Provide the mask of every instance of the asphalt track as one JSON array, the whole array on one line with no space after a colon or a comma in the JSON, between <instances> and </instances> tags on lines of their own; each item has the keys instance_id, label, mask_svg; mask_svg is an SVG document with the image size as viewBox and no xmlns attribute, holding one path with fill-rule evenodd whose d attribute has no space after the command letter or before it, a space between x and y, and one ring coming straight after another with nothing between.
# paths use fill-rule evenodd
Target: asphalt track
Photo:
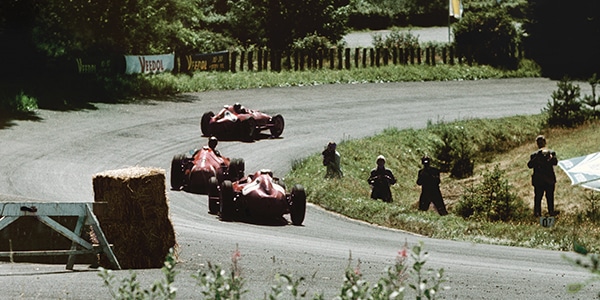
<instances>
[{"instance_id":1,"label":"asphalt track","mask_svg":"<svg viewBox=\"0 0 600 300\"><path fill-rule=\"evenodd\" d=\"M168 172L172 156L207 143L200 135L199 122L202 113L238 101L247 106L272 114L281 113L287 124L281 138L260 140L252 143L229 141L219 143L220 152L227 156L245 158L247 172L268 167L280 178L289 171L293 161L322 150L329 140L339 141L370 136L390 127L405 128L422 128L430 121L479 117L493 118L511 115L540 113L557 83L547 79L506 79L500 80L330 85L206 92L180 95L168 101L148 100L141 104L94 104L88 109L67 112L38 110L39 121L13 121L0 131L0 193L44 201L93 202L92 177L99 172L138 165L163 168ZM351 220L309 205L303 226L265 226L234 222L224 223L208 213L206 196L167 190L180 253L176 283L178 299L199 299L199 290L191 275L208 262L229 268L233 251L238 247L242 257L240 263L248 292L243 299L261 299L269 291L276 273L292 274L306 279L301 287L310 296L322 292L330 300L340 291L344 271L351 256L354 266L358 260L366 280L374 282L383 275L384 268L391 265L405 241L411 246L422 240L429 255L426 266L435 269L444 268L451 288L443 293L443 299L592 299L597 285L575 295L567 293L566 285L589 278L590 274L570 266L561 256L567 253L432 239ZM77 264L74 271L65 270L64 265L21 263L0 263L0 299L109 299L108 291L94 269ZM143 288L163 276L159 269L135 270ZM118 278L129 277L129 270L115 272Z\"/></svg>"}]
</instances>

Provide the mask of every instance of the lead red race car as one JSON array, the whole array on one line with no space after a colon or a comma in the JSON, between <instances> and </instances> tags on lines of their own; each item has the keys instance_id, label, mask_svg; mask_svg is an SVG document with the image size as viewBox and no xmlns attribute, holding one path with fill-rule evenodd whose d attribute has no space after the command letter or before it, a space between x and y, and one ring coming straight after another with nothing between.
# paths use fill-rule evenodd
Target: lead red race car
<instances>
[{"instance_id":1,"label":"lead red race car","mask_svg":"<svg viewBox=\"0 0 600 300\"><path fill-rule=\"evenodd\" d=\"M209 179L213 178L219 182L226 180L237 180L244 177L245 167L245 163L243 159L231 159L222 155L208 146L205 146L200 149L192 150L188 153L180 154L173 157L171 164L171 186L173 190L183 190L195 193L208 194ZM213 209L215 214L218 212L218 207Z\"/></svg>"},{"instance_id":2,"label":"lead red race car","mask_svg":"<svg viewBox=\"0 0 600 300\"><path fill-rule=\"evenodd\" d=\"M222 221L234 221L236 220L264 224L288 224L288 222L283 216L290 213L291 224L298 226L302 225L305 217L306 203L306 194L303 186L299 184L294 185L290 193L287 193L285 186L279 178L273 177L273 173L267 169L263 169L236 181L224 180L219 187L215 178L211 181L209 189L209 205L215 206L219 205L219 216Z\"/></svg>"},{"instance_id":3,"label":"lead red race car","mask_svg":"<svg viewBox=\"0 0 600 300\"><path fill-rule=\"evenodd\" d=\"M270 130L270 138L276 138L280 137L284 129L284 118L279 114L271 116L260 111L246 108L239 103L233 105L226 105L216 114L210 111L203 114L200 124L201 130L204 136L215 136L221 138L240 138L246 140L255 140L259 138L263 130Z\"/></svg>"}]
</instances>

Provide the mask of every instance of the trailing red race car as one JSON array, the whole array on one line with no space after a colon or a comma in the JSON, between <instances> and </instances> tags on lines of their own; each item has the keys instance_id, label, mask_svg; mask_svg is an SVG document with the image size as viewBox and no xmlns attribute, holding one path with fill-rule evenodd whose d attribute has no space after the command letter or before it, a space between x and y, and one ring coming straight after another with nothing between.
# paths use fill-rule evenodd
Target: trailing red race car
<instances>
[{"instance_id":1,"label":"trailing red race car","mask_svg":"<svg viewBox=\"0 0 600 300\"><path fill-rule=\"evenodd\" d=\"M204 113L200 124L203 135L208 136L235 138L240 138L248 140L253 140L257 139L263 130L270 130L270 137L275 138L279 137L282 133L284 129L284 118L280 115L271 116L257 110L253 110L245 108L238 102L233 105L225 105L223 109L216 115L211 111Z\"/></svg>"},{"instance_id":2,"label":"trailing red race car","mask_svg":"<svg viewBox=\"0 0 600 300\"><path fill-rule=\"evenodd\" d=\"M226 180L238 180L244 176L245 168L245 163L243 159L232 159L221 156L214 150L205 145L202 149L192 151L188 154L175 155L172 160L171 167L171 186L173 190L178 190L182 189L196 193L208 193L209 180L213 178L219 182ZM213 211L217 213L218 207Z\"/></svg>"},{"instance_id":3,"label":"trailing red race car","mask_svg":"<svg viewBox=\"0 0 600 300\"><path fill-rule=\"evenodd\" d=\"M282 215L290 214L292 224L297 226L302 225L305 217L306 203L306 195L303 186L298 184L293 187L291 193L286 193L285 185L277 178L275 178L270 170L262 170L237 181L224 180L219 187L216 179L211 179L209 190L209 206L219 206L219 213L221 220L226 221L239 220L252 222L269 223L287 221Z\"/></svg>"}]
</instances>

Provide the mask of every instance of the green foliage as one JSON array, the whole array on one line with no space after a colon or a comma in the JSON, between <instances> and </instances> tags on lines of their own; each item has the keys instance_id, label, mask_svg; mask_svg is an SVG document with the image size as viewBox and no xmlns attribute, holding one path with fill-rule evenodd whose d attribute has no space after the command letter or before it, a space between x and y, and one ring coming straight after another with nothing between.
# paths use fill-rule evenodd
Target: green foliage
<instances>
[{"instance_id":1,"label":"green foliage","mask_svg":"<svg viewBox=\"0 0 600 300\"><path fill-rule=\"evenodd\" d=\"M293 42L292 49L297 50L315 51L319 49L327 49L333 46L332 42L324 36L320 36L315 34L309 34L303 38L298 39Z\"/></svg>"},{"instance_id":2,"label":"green foliage","mask_svg":"<svg viewBox=\"0 0 600 300\"><path fill-rule=\"evenodd\" d=\"M171 248L168 255L166 256L163 268L161 270L166 277L156 282L148 289L143 289L137 280L137 276L135 272L130 272L130 277L122 279L119 286L115 288L115 284L116 278L112 271L101 268L98 275L102 278L104 283L109 289L110 295L112 299L120 299L124 300L139 299L176 299L176 289L173 285L177 272L175 271L176 261L173 249Z\"/></svg>"},{"instance_id":3,"label":"green foliage","mask_svg":"<svg viewBox=\"0 0 600 300\"><path fill-rule=\"evenodd\" d=\"M590 272L592 276L588 279L583 282L576 283L568 285L568 290L573 293L577 293L583 289L587 286L591 285L596 282L600 282L600 256L596 253L589 253L585 247L576 244L573 250L580 256L577 258L573 258L563 255L563 259L569 262L574 266L584 269ZM597 296L600 297L600 291Z\"/></svg>"},{"instance_id":4,"label":"green foliage","mask_svg":"<svg viewBox=\"0 0 600 300\"><path fill-rule=\"evenodd\" d=\"M37 98L27 95L24 91L20 91L17 95L10 97L12 95L0 96L0 107L3 111L7 111L13 113L30 112L38 108Z\"/></svg>"},{"instance_id":5,"label":"green foliage","mask_svg":"<svg viewBox=\"0 0 600 300\"><path fill-rule=\"evenodd\" d=\"M600 105L600 97L597 97L596 92L596 88L600 82L600 78L598 78L596 73L595 73L588 79L588 83L590 84L592 90L592 94L590 95L585 95L582 100L582 102L586 105L591 108L590 116L588 117L597 119L600 118L600 111L595 108Z\"/></svg>"},{"instance_id":6,"label":"green foliage","mask_svg":"<svg viewBox=\"0 0 600 300\"><path fill-rule=\"evenodd\" d=\"M384 48L382 47L392 48L396 47L403 48L419 48L419 36L416 36L409 31L408 32L404 32L397 28L393 28L387 36L383 37L380 33L373 34L373 47L378 48Z\"/></svg>"},{"instance_id":7,"label":"green foliage","mask_svg":"<svg viewBox=\"0 0 600 300\"><path fill-rule=\"evenodd\" d=\"M201 289L201 293L206 299L223 300L239 300L243 294L247 292L244 288L244 281L240 273L240 269L238 263L241 255L237 247L232 256L232 267L230 272L228 272L219 266L208 263L207 270L199 270L197 275L193 275Z\"/></svg>"},{"instance_id":8,"label":"green foliage","mask_svg":"<svg viewBox=\"0 0 600 300\"><path fill-rule=\"evenodd\" d=\"M585 115L582 106L582 102L579 95L581 94L579 85L573 84L568 78L564 78L556 84L558 89L551 94L552 102L548 101L547 107L545 109L548 113L548 125L553 126L575 127L581 124L585 121Z\"/></svg>"},{"instance_id":9,"label":"green foliage","mask_svg":"<svg viewBox=\"0 0 600 300\"><path fill-rule=\"evenodd\" d=\"M441 171L446 172L450 171L451 175L455 178L464 178L469 177L473 174L475 150L474 144L467 128L442 122L434 126L429 125L429 129L439 137L436 148L434 151L434 156L439 163Z\"/></svg>"},{"instance_id":10,"label":"green foliage","mask_svg":"<svg viewBox=\"0 0 600 300\"><path fill-rule=\"evenodd\" d=\"M505 177L505 171L500 170L498 165L495 165L493 170L483 174L484 179L483 182L468 189L454 208L454 212L463 217L478 220L493 221L504 221L519 220L525 216L526 205L516 195L508 181Z\"/></svg>"},{"instance_id":11,"label":"green foliage","mask_svg":"<svg viewBox=\"0 0 600 300\"><path fill-rule=\"evenodd\" d=\"M463 18L458 22L452 25L455 38L455 42L458 53L469 61L481 64L510 69L515 69L518 65L518 60L516 56L516 49L519 42L519 36L510 16L498 6L488 10L479 12L465 12Z\"/></svg>"},{"instance_id":12,"label":"green foliage","mask_svg":"<svg viewBox=\"0 0 600 300\"><path fill-rule=\"evenodd\" d=\"M349 25L355 29L385 29L394 26L442 26L447 24L448 1L443 0L353 0L350 3Z\"/></svg>"},{"instance_id":13,"label":"green foliage","mask_svg":"<svg viewBox=\"0 0 600 300\"><path fill-rule=\"evenodd\" d=\"M423 268L427 261L428 253L424 251L423 242L421 241L412 248L412 252L408 251L406 243L398 253L394 265L385 269L385 276L380 278L378 282L372 285L363 279L360 267L360 260L354 269L350 267L352 260L351 255L339 295L333 299L339 300L364 299L403 299L405 290L407 285L416 292L416 299L436 299L437 295L447 287L442 285L446 280L443 269L436 270ZM101 269L99 275L109 290L112 299L175 299L176 289L173 285L175 278L175 259L172 248L166 258L162 269L165 279L155 282L150 290L142 288L137 280L136 272L130 272L130 277L121 280L121 284L115 291L114 284L116 279L110 270ZM239 260L241 255L237 247L232 256L232 266L229 272L217 265L207 263L207 270L199 270L197 274L191 276L196 279L202 295L202 299L229 300L241 300L243 294L247 292L244 288L244 281L240 273ZM295 279L292 275L276 274L275 283L272 287L269 295L265 295L265 299L271 300L282 299L301 299L306 297L308 291L300 292L299 287L304 280L303 276ZM312 299L319 300L324 299L322 294L316 292ZM410 271L408 259L409 252L413 262Z\"/></svg>"},{"instance_id":14,"label":"green foliage","mask_svg":"<svg viewBox=\"0 0 600 300\"><path fill-rule=\"evenodd\" d=\"M565 76L576 78L586 78L600 70L600 58L597 54L600 47L600 40L593 38L580 38L600 36L600 1L574 0L567 3L560 0L529 0L526 22L522 25L527 35L525 39L527 55L534 60L541 66L544 76L559 79Z\"/></svg>"},{"instance_id":15,"label":"green foliage","mask_svg":"<svg viewBox=\"0 0 600 300\"><path fill-rule=\"evenodd\" d=\"M435 270L430 268L426 269L425 265L427 261L428 254L423 248L423 241L413 247L412 251L408 251L406 243L403 249L398 252L394 265L385 269L385 276L380 278L378 282L374 284L370 284L362 278L363 276L360 266L360 259L354 268L351 267L352 259L349 260L349 266L346 268L345 275L340 294L333 299L340 300L365 299L404 299L407 286L415 292L415 299L434 299L447 287L442 285L447 280L444 276L444 269ZM409 252L412 260L412 265L409 269L408 256Z\"/></svg>"}]
</instances>

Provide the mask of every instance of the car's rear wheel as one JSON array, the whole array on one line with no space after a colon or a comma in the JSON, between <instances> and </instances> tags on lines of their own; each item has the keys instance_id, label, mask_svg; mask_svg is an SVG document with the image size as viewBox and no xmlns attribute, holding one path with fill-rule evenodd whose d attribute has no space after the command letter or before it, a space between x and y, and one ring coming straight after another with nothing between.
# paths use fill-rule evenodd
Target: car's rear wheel
<instances>
[{"instance_id":1,"label":"car's rear wheel","mask_svg":"<svg viewBox=\"0 0 600 300\"><path fill-rule=\"evenodd\" d=\"M233 220L234 212L234 193L233 189L232 182L226 179L221 185L220 198L220 219L223 221L229 221Z\"/></svg>"},{"instance_id":2,"label":"car's rear wheel","mask_svg":"<svg viewBox=\"0 0 600 300\"><path fill-rule=\"evenodd\" d=\"M215 214L219 213L220 206L219 201L219 195L218 182L217 178L213 176L209 179L208 184L208 203L209 213L211 214Z\"/></svg>"},{"instance_id":3,"label":"car's rear wheel","mask_svg":"<svg viewBox=\"0 0 600 300\"><path fill-rule=\"evenodd\" d=\"M270 129L271 135L274 139L275 138L279 137L282 133L284 129L284 120L282 116L280 115L275 115L271 120L271 127Z\"/></svg>"},{"instance_id":4,"label":"car's rear wheel","mask_svg":"<svg viewBox=\"0 0 600 300\"><path fill-rule=\"evenodd\" d=\"M184 168L184 162L186 158L184 154L176 155L172 158L171 166L171 178L170 176L171 188L174 190L179 190L183 187L184 183L184 175L185 177Z\"/></svg>"},{"instance_id":5,"label":"car's rear wheel","mask_svg":"<svg viewBox=\"0 0 600 300\"><path fill-rule=\"evenodd\" d=\"M250 118L248 119L242 123L242 138L251 141L255 139L257 135L256 122L255 118Z\"/></svg>"},{"instance_id":6,"label":"car's rear wheel","mask_svg":"<svg viewBox=\"0 0 600 300\"><path fill-rule=\"evenodd\" d=\"M231 181L236 181L240 179L244 176L245 172L245 162L243 159L239 158L235 158L231 160L228 171L228 176Z\"/></svg>"},{"instance_id":7,"label":"car's rear wheel","mask_svg":"<svg viewBox=\"0 0 600 300\"><path fill-rule=\"evenodd\" d=\"M291 207L290 212L291 216L292 224L298 226L302 225L305 217L306 205L306 194L303 186L298 184L292 188L291 197Z\"/></svg>"},{"instance_id":8,"label":"car's rear wheel","mask_svg":"<svg viewBox=\"0 0 600 300\"><path fill-rule=\"evenodd\" d=\"M210 130L210 122L212 118L213 118L215 114L211 111L208 112L203 114L200 125L201 127L201 132L202 132L204 136L209 136L213 133Z\"/></svg>"}]
</instances>

